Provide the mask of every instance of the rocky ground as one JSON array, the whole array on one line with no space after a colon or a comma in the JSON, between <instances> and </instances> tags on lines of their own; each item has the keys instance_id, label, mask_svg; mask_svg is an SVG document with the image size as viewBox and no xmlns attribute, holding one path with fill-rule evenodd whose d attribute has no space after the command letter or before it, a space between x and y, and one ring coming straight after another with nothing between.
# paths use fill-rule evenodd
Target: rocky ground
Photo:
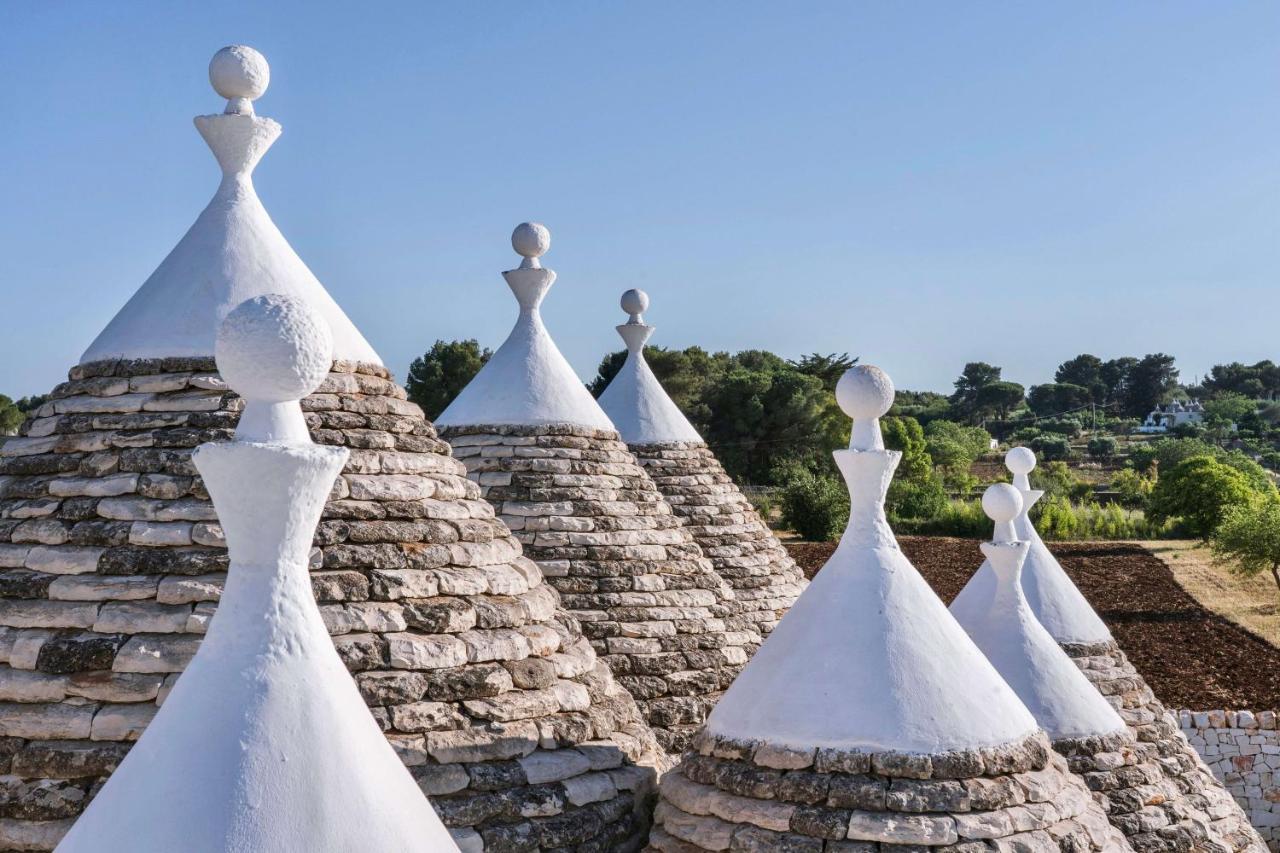
<instances>
[{"instance_id":1,"label":"rocky ground","mask_svg":"<svg viewBox=\"0 0 1280 853\"><path fill-rule=\"evenodd\" d=\"M1261 637L1206 609L1180 586L1167 566L1143 547L1126 543L1051 543L1050 548L1110 628L1117 641L1160 698L1173 708L1280 708L1280 651ZM951 601L982 561L975 540L936 537L902 537L901 546L944 601ZM834 543L794 543L787 546L796 561L811 578L834 550Z\"/></svg>"}]
</instances>

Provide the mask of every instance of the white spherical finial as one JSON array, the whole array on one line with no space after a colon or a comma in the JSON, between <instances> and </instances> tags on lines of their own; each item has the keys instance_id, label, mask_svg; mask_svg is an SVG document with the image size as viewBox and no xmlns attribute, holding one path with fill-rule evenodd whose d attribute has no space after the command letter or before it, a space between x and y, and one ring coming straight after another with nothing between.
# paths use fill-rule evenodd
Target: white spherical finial
<instances>
[{"instance_id":1,"label":"white spherical finial","mask_svg":"<svg viewBox=\"0 0 1280 853\"><path fill-rule=\"evenodd\" d=\"M1018 446L1010 449L1007 453L1004 460L1007 470L1016 475L1027 475L1036 467L1037 461L1034 452L1029 448L1022 446Z\"/></svg>"},{"instance_id":2,"label":"white spherical finial","mask_svg":"<svg viewBox=\"0 0 1280 853\"><path fill-rule=\"evenodd\" d=\"M549 250L551 240L549 231L546 226L536 222L525 222L520 224L514 229L511 240L513 248L518 254L527 259L539 258Z\"/></svg>"},{"instance_id":3,"label":"white spherical finial","mask_svg":"<svg viewBox=\"0 0 1280 853\"><path fill-rule=\"evenodd\" d=\"M999 483L989 486L985 491L981 500L983 511L990 519L998 524L1012 522L1021 512L1023 503L1021 493L1011 485L1006 483Z\"/></svg>"},{"instance_id":4,"label":"white spherical finial","mask_svg":"<svg viewBox=\"0 0 1280 853\"><path fill-rule=\"evenodd\" d=\"M244 45L233 45L222 48L214 55L209 66L209 79L216 92L227 100L244 99L251 101L262 96L269 85L270 71L265 57L255 49Z\"/></svg>"},{"instance_id":5,"label":"white spherical finial","mask_svg":"<svg viewBox=\"0 0 1280 853\"><path fill-rule=\"evenodd\" d=\"M642 290L633 288L623 292L620 302L622 310L633 317L641 315L648 309L650 302L648 295Z\"/></svg>"},{"instance_id":6,"label":"white spherical finial","mask_svg":"<svg viewBox=\"0 0 1280 853\"><path fill-rule=\"evenodd\" d=\"M872 365L855 365L846 371L837 383L836 396L841 409L855 421L874 419L879 418L889 411L894 401L894 386L887 374L879 368Z\"/></svg>"},{"instance_id":7,"label":"white spherical finial","mask_svg":"<svg viewBox=\"0 0 1280 853\"><path fill-rule=\"evenodd\" d=\"M329 325L319 313L298 298L279 294L268 294L245 301L231 311L220 326L215 340L215 357L219 371L230 387L249 402L282 403L300 400L315 390L324 380L332 363L334 343Z\"/></svg>"}]
</instances>

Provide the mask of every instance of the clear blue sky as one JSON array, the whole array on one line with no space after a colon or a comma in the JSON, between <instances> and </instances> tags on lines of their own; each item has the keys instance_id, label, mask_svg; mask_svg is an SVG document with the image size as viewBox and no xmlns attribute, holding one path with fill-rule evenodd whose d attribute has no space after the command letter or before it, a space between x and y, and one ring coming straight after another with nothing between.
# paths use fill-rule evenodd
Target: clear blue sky
<instances>
[{"instance_id":1,"label":"clear blue sky","mask_svg":"<svg viewBox=\"0 0 1280 853\"><path fill-rule=\"evenodd\" d=\"M240 41L261 49L272 65L272 84L257 110L284 123L285 133L256 172L259 193L286 236L399 376L435 338L475 337L493 347L505 338L515 306L498 273L515 263L507 238L517 221L538 218L553 230L548 264L561 274L544 310L553 335L584 379L617 340L618 294L630 286L649 290L656 345L779 351L848 351L887 368L900 387L945 390L967 359L998 363L1015 382L1047 382L1056 363L1085 350L1105 357L1165 350L1177 356L1186 380L1217 362L1280 357L1280 3L862 3L165 3L10 3L0 6L0 79L6 80L0 149L4 176L0 215L0 391L15 396L48 390L186 230L215 189L217 170L190 117L223 109L206 80L207 61L219 46Z\"/></svg>"}]
</instances>

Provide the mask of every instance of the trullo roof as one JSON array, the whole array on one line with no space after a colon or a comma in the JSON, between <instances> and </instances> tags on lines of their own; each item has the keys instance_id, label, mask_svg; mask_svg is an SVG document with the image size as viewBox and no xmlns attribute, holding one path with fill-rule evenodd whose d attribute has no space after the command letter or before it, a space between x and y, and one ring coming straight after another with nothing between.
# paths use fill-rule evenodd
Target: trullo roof
<instances>
[{"instance_id":1,"label":"trullo roof","mask_svg":"<svg viewBox=\"0 0 1280 853\"><path fill-rule=\"evenodd\" d=\"M957 620L1021 699L1053 741L1122 732L1126 724L1036 619L1021 588L1020 578L1031 543L1014 540L1013 520L1022 512L1021 494L1009 484L991 485L983 499L983 507L997 524L996 541L982 545L996 581L985 609L971 608L965 617ZM1006 536L1001 536L1001 525L1006 526Z\"/></svg>"},{"instance_id":2,"label":"trullo roof","mask_svg":"<svg viewBox=\"0 0 1280 853\"><path fill-rule=\"evenodd\" d=\"M884 497L901 454L884 448L877 421L892 405L893 385L879 368L859 365L845 374L836 390L839 404L855 420L850 448L834 453L851 495L851 516L838 548L714 709L707 726L709 734L803 749L818 747L914 753L932 753L1006 744L1024 739L1037 732L1036 720L948 612L898 546L884 514Z\"/></svg>"},{"instance_id":3,"label":"trullo roof","mask_svg":"<svg viewBox=\"0 0 1280 853\"><path fill-rule=\"evenodd\" d=\"M643 291L632 289L622 295L622 308L631 316L627 323L615 327L627 345L628 354L622 367L599 398L599 404L614 424L625 442L634 446L681 442L701 442L702 438L669 396L649 366L642 351L655 328L644 323L642 315L650 301Z\"/></svg>"},{"instance_id":4,"label":"trullo roof","mask_svg":"<svg viewBox=\"0 0 1280 853\"><path fill-rule=\"evenodd\" d=\"M567 424L613 431L614 425L585 387L548 334L540 314L540 304L557 277L554 271L542 267L538 259L550 246L550 235L545 227L537 223L521 223L512 235L512 246L525 258L519 268L502 273L520 306L519 316L507 339L474 378L435 421L438 427L469 425L524 425Z\"/></svg>"},{"instance_id":5,"label":"trullo roof","mask_svg":"<svg viewBox=\"0 0 1280 853\"><path fill-rule=\"evenodd\" d=\"M335 359L380 364L380 358L285 239L259 200L252 182L252 170L281 133L281 125L270 118L256 116L251 102L265 92L270 72L261 54L240 46L241 55L210 64L210 79L218 93L230 99L225 113L195 117L196 127L216 156L223 176L215 195L185 235L81 356L81 365L112 359L144 359L170 357L212 357L216 329L230 310L247 299L266 294L282 294L301 299L319 313L333 330Z\"/></svg>"},{"instance_id":6,"label":"trullo roof","mask_svg":"<svg viewBox=\"0 0 1280 853\"><path fill-rule=\"evenodd\" d=\"M1058 643L1086 645L1113 641L1109 630L1041 539L1029 517L1029 510L1044 492L1031 489L1028 476L1036 463L1035 455L1029 448L1015 447L1006 455L1005 464L1014 475L1013 486L1020 491L1023 499L1022 510L1015 522L1018 538L1029 543L1029 550L1021 575L1021 584L1030 608L1040 623ZM980 618L996 587L996 577L989 560L984 562L951 604L951 610L962 623L970 623Z\"/></svg>"}]
</instances>

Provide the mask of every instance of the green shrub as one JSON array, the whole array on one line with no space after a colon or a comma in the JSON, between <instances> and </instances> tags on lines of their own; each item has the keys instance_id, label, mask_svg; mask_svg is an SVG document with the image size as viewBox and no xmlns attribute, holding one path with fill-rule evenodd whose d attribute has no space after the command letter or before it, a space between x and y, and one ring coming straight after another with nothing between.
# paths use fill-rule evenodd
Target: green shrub
<instances>
[{"instance_id":1,"label":"green shrub","mask_svg":"<svg viewBox=\"0 0 1280 853\"><path fill-rule=\"evenodd\" d=\"M898 521L894 523L895 531L906 535L924 535L947 536L980 539L989 539L993 532L993 524L983 511L979 500L951 500L946 503L938 514L933 517Z\"/></svg>"},{"instance_id":2,"label":"green shrub","mask_svg":"<svg viewBox=\"0 0 1280 853\"><path fill-rule=\"evenodd\" d=\"M1048 461L1070 459L1071 451L1069 441L1065 436L1055 435L1043 435L1029 442L1029 446L1035 451L1041 460Z\"/></svg>"},{"instance_id":3,"label":"green shrub","mask_svg":"<svg viewBox=\"0 0 1280 853\"><path fill-rule=\"evenodd\" d=\"M1108 436L1096 436L1089 439L1087 446L1087 450L1090 456L1102 459L1109 459L1115 456L1117 449L1117 443L1114 437Z\"/></svg>"},{"instance_id":4,"label":"green shrub","mask_svg":"<svg viewBox=\"0 0 1280 853\"><path fill-rule=\"evenodd\" d=\"M1228 564L1232 571L1247 578L1267 570L1280 588L1280 499L1273 497L1228 509L1213 536L1213 552L1219 560Z\"/></svg>"},{"instance_id":5,"label":"green shrub","mask_svg":"<svg viewBox=\"0 0 1280 853\"><path fill-rule=\"evenodd\" d=\"M1139 512L1126 510L1117 505L1102 507L1095 504L1075 504L1062 497L1054 498L1045 497L1033 507L1031 515L1042 538L1049 540L1121 540L1152 539L1182 534L1179 528L1167 522L1156 524ZM985 515L978 500L952 500L935 518L907 520L894 523L895 532L906 535L940 535L989 540L993 532L992 522Z\"/></svg>"},{"instance_id":6,"label":"green shrub","mask_svg":"<svg viewBox=\"0 0 1280 853\"><path fill-rule=\"evenodd\" d=\"M1043 419L1037 422L1038 427L1044 432L1053 433L1070 437L1074 437L1080 434L1082 430L1082 425L1080 421L1074 418L1064 418Z\"/></svg>"},{"instance_id":7,"label":"green shrub","mask_svg":"<svg viewBox=\"0 0 1280 853\"><path fill-rule=\"evenodd\" d=\"M815 475L808 472L799 472L783 489L781 498L783 523L789 528L796 531L802 538L815 541L827 541L836 539L847 523L850 505L848 492L843 482L836 478L825 474Z\"/></svg>"},{"instance_id":8,"label":"green shrub","mask_svg":"<svg viewBox=\"0 0 1280 853\"><path fill-rule=\"evenodd\" d=\"M947 496L942 484L937 478L933 477L923 481L895 480L891 484L886 497L886 511L891 520L931 518L941 513L947 502Z\"/></svg>"},{"instance_id":9,"label":"green shrub","mask_svg":"<svg viewBox=\"0 0 1280 853\"><path fill-rule=\"evenodd\" d=\"M1011 437L1014 442L1020 444L1027 444L1041 437L1042 433L1041 430L1035 427L1024 427L1015 431Z\"/></svg>"},{"instance_id":10,"label":"green shrub","mask_svg":"<svg viewBox=\"0 0 1280 853\"><path fill-rule=\"evenodd\" d=\"M1130 469L1122 469L1116 473L1111 482L1111 489L1118 493L1120 505L1130 509L1146 509L1151 493L1155 486L1155 478L1144 476Z\"/></svg>"}]
</instances>

